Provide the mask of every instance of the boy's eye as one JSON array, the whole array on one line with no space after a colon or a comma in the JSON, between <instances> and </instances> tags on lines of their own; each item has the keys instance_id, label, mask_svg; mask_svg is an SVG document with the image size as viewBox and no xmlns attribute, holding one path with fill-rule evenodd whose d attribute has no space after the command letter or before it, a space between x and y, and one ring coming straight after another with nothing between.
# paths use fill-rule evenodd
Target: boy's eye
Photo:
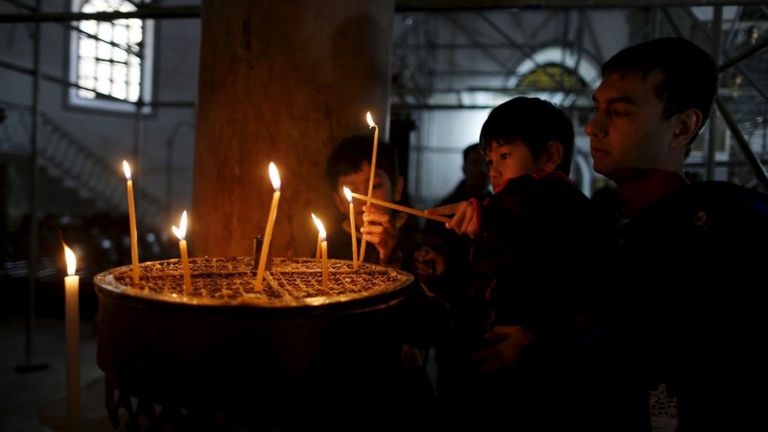
<instances>
[{"instance_id":1,"label":"boy's eye","mask_svg":"<svg viewBox=\"0 0 768 432\"><path fill-rule=\"evenodd\" d=\"M505 160L511 157L511 153L505 152L500 154L499 156L500 160Z\"/></svg>"},{"instance_id":2,"label":"boy's eye","mask_svg":"<svg viewBox=\"0 0 768 432\"><path fill-rule=\"evenodd\" d=\"M487 166L489 167L492 166L492 159L487 159L484 161L486 165Z\"/></svg>"},{"instance_id":3,"label":"boy's eye","mask_svg":"<svg viewBox=\"0 0 768 432\"><path fill-rule=\"evenodd\" d=\"M378 182L374 181L373 185L373 189L379 189L383 186L381 182Z\"/></svg>"}]
</instances>

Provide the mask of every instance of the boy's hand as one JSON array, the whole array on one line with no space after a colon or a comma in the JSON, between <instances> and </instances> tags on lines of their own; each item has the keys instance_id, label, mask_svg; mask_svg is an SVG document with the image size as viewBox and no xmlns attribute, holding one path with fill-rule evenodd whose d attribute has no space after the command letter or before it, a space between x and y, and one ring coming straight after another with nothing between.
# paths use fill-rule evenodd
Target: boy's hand
<instances>
[{"instance_id":1,"label":"boy's hand","mask_svg":"<svg viewBox=\"0 0 768 432\"><path fill-rule=\"evenodd\" d=\"M366 241L372 244L377 248L380 258L380 264L387 264L396 258L394 253L396 249L399 234L399 230L393 221L391 215L372 205L367 205L363 207L364 212L363 215L364 224L360 230Z\"/></svg>"},{"instance_id":2,"label":"boy's hand","mask_svg":"<svg viewBox=\"0 0 768 432\"><path fill-rule=\"evenodd\" d=\"M473 200L469 200L440 207L425 210L426 214L448 216L453 215L452 219L446 223L446 228L452 229L459 234L468 236L473 238L480 232L480 222L478 205Z\"/></svg>"},{"instance_id":3,"label":"boy's hand","mask_svg":"<svg viewBox=\"0 0 768 432\"><path fill-rule=\"evenodd\" d=\"M414 264L417 280L421 281L441 275L445 270L445 258L442 253L437 252L430 248L425 246L423 246L414 253Z\"/></svg>"},{"instance_id":4,"label":"boy's hand","mask_svg":"<svg viewBox=\"0 0 768 432\"><path fill-rule=\"evenodd\" d=\"M534 335L527 331L522 326L496 326L493 330L487 333L484 337L492 346L476 352L472 354L471 359L480 372L489 373L512 367L514 365L525 346L534 340Z\"/></svg>"}]
</instances>

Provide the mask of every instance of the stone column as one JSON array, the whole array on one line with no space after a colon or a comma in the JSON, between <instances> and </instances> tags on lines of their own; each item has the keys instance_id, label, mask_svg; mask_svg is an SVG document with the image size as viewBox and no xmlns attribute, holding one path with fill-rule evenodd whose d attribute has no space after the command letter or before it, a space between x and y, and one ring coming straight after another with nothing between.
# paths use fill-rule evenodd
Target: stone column
<instances>
[{"instance_id":1,"label":"stone column","mask_svg":"<svg viewBox=\"0 0 768 432\"><path fill-rule=\"evenodd\" d=\"M316 212L328 226L336 217L324 171L325 162L334 144L347 135L369 133L364 114L370 109L384 131L388 125L391 45L394 10L394 0L361 1L357 0L283 0L275 2L264 0L203 0L193 201L193 210L190 216L190 246L194 255L227 256L252 254L252 237L264 232L273 190L267 173L268 161L274 161L279 169L282 181L282 192L272 243L273 256L306 256L313 254L317 235L309 213Z\"/></svg>"}]
</instances>

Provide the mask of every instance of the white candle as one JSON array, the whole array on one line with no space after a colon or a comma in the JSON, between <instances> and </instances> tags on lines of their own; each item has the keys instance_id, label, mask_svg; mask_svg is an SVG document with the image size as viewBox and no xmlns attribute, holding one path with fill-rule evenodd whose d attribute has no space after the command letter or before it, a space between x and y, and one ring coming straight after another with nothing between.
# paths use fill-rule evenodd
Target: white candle
<instances>
[{"instance_id":1,"label":"white candle","mask_svg":"<svg viewBox=\"0 0 768 432\"><path fill-rule=\"evenodd\" d=\"M369 199L372 195L373 186L376 167L378 140L379 130L377 126L374 122L370 112L367 112L366 119L370 128L374 128L374 134L373 147L372 160L370 166L369 186L367 195ZM366 245L366 240L364 236L361 242L359 262L363 262L364 261ZM371 200L367 200L367 205L371 204Z\"/></svg>"},{"instance_id":2,"label":"white candle","mask_svg":"<svg viewBox=\"0 0 768 432\"><path fill-rule=\"evenodd\" d=\"M328 264L327 244L326 237L326 232L323 225L322 221L313 214L312 215L313 219L318 229L319 234L321 239L321 249L322 261L321 265L322 273L322 286L327 289L329 285Z\"/></svg>"},{"instance_id":3,"label":"white candle","mask_svg":"<svg viewBox=\"0 0 768 432\"><path fill-rule=\"evenodd\" d=\"M80 414L79 410L80 402L79 392L80 388L79 351L79 277L75 274L76 268L76 257L73 251L64 244L64 250L68 276L65 277L65 306L66 368L67 404L68 426L69 430L75 431L80 429Z\"/></svg>"},{"instance_id":4,"label":"white candle","mask_svg":"<svg viewBox=\"0 0 768 432\"><path fill-rule=\"evenodd\" d=\"M351 241L352 253L353 269L357 270L358 266L357 249L356 233L355 220L355 213L354 209L352 193L350 189L345 186L343 189L345 195L349 202L349 215L350 223Z\"/></svg>"},{"instance_id":5,"label":"white candle","mask_svg":"<svg viewBox=\"0 0 768 432\"><path fill-rule=\"evenodd\" d=\"M137 233L135 207L133 186L130 167L127 161L123 160L123 168L126 178L127 194L129 211L130 233L131 244L132 274L134 283L139 282L139 267L138 254Z\"/></svg>"},{"instance_id":6,"label":"white candle","mask_svg":"<svg viewBox=\"0 0 768 432\"><path fill-rule=\"evenodd\" d=\"M184 284L184 294L186 295L190 294L192 289L191 284L191 276L189 264L187 245L185 238L187 227L187 213L184 209L180 219L179 227L172 226L172 230L179 240L180 255L181 259Z\"/></svg>"},{"instance_id":7,"label":"white candle","mask_svg":"<svg viewBox=\"0 0 768 432\"><path fill-rule=\"evenodd\" d=\"M261 287L266 266L266 261L269 253L269 249L277 211L280 195L280 191L281 183L278 171L276 165L270 161L268 169L271 181L275 192L274 192L267 223L264 242L261 252L257 273L256 284L257 287Z\"/></svg>"}]
</instances>

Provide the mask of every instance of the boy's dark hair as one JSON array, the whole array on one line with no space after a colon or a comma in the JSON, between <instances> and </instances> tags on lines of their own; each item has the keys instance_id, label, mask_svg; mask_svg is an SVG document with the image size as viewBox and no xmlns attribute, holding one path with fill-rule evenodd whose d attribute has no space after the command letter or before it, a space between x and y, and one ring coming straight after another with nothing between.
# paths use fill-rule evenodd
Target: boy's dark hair
<instances>
[{"instance_id":1,"label":"boy's dark hair","mask_svg":"<svg viewBox=\"0 0 768 432\"><path fill-rule=\"evenodd\" d=\"M334 149L326 162L326 176L333 190L337 189L339 178L360 171L364 162L371 162L373 151L373 142L371 136L356 135L343 139ZM385 171L393 185L398 177L397 156L394 147L384 142L378 142L376 169Z\"/></svg>"},{"instance_id":2,"label":"boy's dark hair","mask_svg":"<svg viewBox=\"0 0 768 432\"><path fill-rule=\"evenodd\" d=\"M602 76L614 73L638 72L645 76L659 69L664 76L655 89L656 97L664 104L663 115L667 119L676 114L692 108L698 109L702 114L702 127L707 121L717 89L718 74L715 62L707 52L687 39L676 37L651 40L623 49L602 65Z\"/></svg>"},{"instance_id":3,"label":"boy's dark hair","mask_svg":"<svg viewBox=\"0 0 768 432\"><path fill-rule=\"evenodd\" d=\"M503 144L512 144L518 141L527 147L535 160L538 160L546 149L549 142L554 141L558 142L562 145L563 151L562 160L556 169L569 176L574 149L574 130L571 122L563 112L551 103L538 98L516 97L499 105L492 110L481 128L480 141L481 150L485 153L490 150L492 143Z\"/></svg>"}]
</instances>

